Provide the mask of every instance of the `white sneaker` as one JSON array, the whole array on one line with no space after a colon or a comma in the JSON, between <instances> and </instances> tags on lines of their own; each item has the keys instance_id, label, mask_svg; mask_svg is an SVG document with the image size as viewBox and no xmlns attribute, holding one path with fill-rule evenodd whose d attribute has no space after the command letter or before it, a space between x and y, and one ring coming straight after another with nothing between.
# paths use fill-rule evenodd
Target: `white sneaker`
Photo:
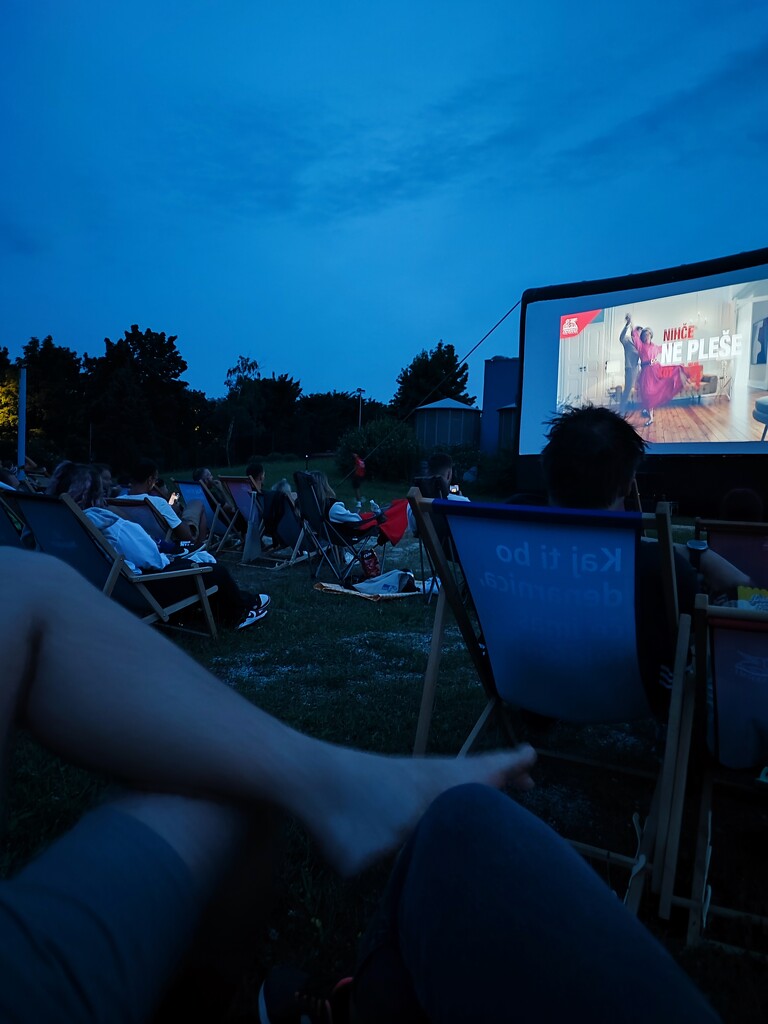
<instances>
[{"instance_id":1,"label":"white sneaker","mask_svg":"<svg viewBox=\"0 0 768 1024\"><path fill-rule=\"evenodd\" d=\"M246 615L236 628L239 630L247 627L262 619L266 616L270 602L270 597L265 594L259 594L259 603L248 611Z\"/></svg>"}]
</instances>

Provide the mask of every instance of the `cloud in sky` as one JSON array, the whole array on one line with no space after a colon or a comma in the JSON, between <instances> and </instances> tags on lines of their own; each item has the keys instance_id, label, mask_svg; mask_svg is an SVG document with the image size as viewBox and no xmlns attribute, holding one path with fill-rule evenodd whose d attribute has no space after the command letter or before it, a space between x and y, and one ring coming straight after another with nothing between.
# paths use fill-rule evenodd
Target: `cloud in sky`
<instances>
[{"instance_id":1,"label":"cloud in sky","mask_svg":"<svg viewBox=\"0 0 768 1024\"><path fill-rule=\"evenodd\" d=\"M302 379L306 390L363 386L374 396L389 398L398 370L420 349L444 337L465 351L528 286L691 261L759 245L768 205L765 192L768 11L761 1L646 3L642 9L587 10L551 0L523 10L498 0L479 6L460 1L325 8L301 0L289 9L242 1L109 5L8 0L0 17L0 115L8 145L0 166L0 342L18 350L31 333L92 351L133 322L178 334L194 385L216 391L241 350ZM478 371L485 356L517 349L511 323L474 357L471 392L482 392ZM615 240L624 225L644 238L629 251ZM362 335L376 358L349 365Z\"/></svg>"}]
</instances>

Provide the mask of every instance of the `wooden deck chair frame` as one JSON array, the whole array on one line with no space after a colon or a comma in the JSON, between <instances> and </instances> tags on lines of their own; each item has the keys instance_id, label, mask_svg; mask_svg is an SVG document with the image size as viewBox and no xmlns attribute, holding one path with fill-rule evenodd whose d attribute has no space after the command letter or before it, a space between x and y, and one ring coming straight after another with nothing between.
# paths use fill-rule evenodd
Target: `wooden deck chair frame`
<instances>
[{"instance_id":1,"label":"wooden deck chair frame","mask_svg":"<svg viewBox=\"0 0 768 1024\"><path fill-rule=\"evenodd\" d=\"M172 616L187 608L200 604L211 637L217 638L217 630L208 598L219 590L217 585L206 586L205 578L212 570L207 566L137 575L127 568L124 557L115 550L103 534L96 528L68 494L64 494L57 498L39 495L20 495L19 502L22 513L34 535L40 551L61 558L100 588L105 595L113 598L135 613L147 624L159 624L200 635L200 631L178 626L170 621ZM160 583L181 578L191 578L195 585L195 593L169 604L163 604L145 584L152 582ZM66 542L58 543L48 532L35 507L42 503L47 504L49 516L55 507L60 522L65 522ZM99 561L97 574L84 570L85 559L94 565L93 552L104 562Z\"/></svg>"},{"instance_id":2,"label":"wooden deck chair frame","mask_svg":"<svg viewBox=\"0 0 768 1024\"><path fill-rule=\"evenodd\" d=\"M692 946L711 941L702 934L710 916L742 920L765 931L768 926L768 917L714 903L709 871L712 852L712 802L714 786L723 784L730 788L753 789L760 763L721 765L718 678L715 649L719 633L737 635L741 632L764 637L765 648L768 653L768 612L742 608L710 606L706 595L697 595L694 617L694 627L697 692L705 695L710 682L712 686L713 729L714 749L709 754L703 741L698 745L699 763L692 794L697 806L698 820L690 898L682 897L674 891L674 876L668 876L663 887L660 911L663 917L669 917L673 905L688 908L687 944ZM745 952L739 947L717 942L713 944L737 952ZM700 701L701 717L706 716L706 703ZM706 723L702 723L701 736L706 734Z\"/></svg>"},{"instance_id":3,"label":"wooden deck chair frame","mask_svg":"<svg viewBox=\"0 0 768 1024\"><path fill-rule=\"evenodd\" d=\"M129 498L106 498L106 507L120 516L141 526L154 540L168 540L172 534L172 530L167 521L147 496L140 501L135 501Z\"/></svg>"},{"instance_id":4,"label":"wooden deck chair frame","mask_svg":"<svg viewBox=\"0 0 768 1024\"><path fill-rule=\"evenodd\" d=\"M440 476L434 475L430 476L421 476L413 478L413 488L419 491L419 496L427 499L448 496L450 485ZM418 523L416 538L418 542L420 569L422 581L424 580L425 557L430 573L430 586L423 591L424 602L429 604L437 591L436 572L429 553L418 530ZM439 489L442 493L437 493Z\"/></svg>"},{"instance_id":5,"label":"wooden deck chair frame","mask_svg":"<svg viewBox=\"0 0 768 1024\"><path fill-rule=\"evenodd\" d=\"M324 563L327 565L332 575L340 582L336 555L330 542L325 535L325 518L319 504L312 480L305 471L297 471L293 474L297 495L297 505L301 518L304 534L314 549L312 554L317 556L317 562L314 568L310 557L310 579L317 579Z\"/></svg>"},{"instance_id":6,"label":"wooden deck chair frame","mask_svg":"<svg viewBox=\"0 0 768 1024\"><path fill-rule=\"evenodd\" d=\"M180 493L184 502L196 500L202 501L205 511L211 517L206 538L200 548L218 553L229 538L235 526L235 516L228 516L212 492L201 482L172 479L173 488ZM218 525L222 526L223 532L219 537L216 531Z\"/></svg>"},{"instance_id":7,"label":"wooden deck chair frame","mask_svg":"<svg viewBox=\"0 0 768 1024\"><path fill-rule=\"evenodd\" d=\"M16 525L17 518L10 507L6 502L0 490L0 546L23 547L20 532Z\"/></svg>"},{"instance_id":8,"label":"wooden deck chair frame","mask_svg":"<svg viewBox=\"0 0 768 1024\"><path fill-rule=\"evenodd\" d=\"M247 524L251 510L251 500L250 495L256 490L255 483L252 477L247 475L243 476L221 475L217 478L231 498L233 504Z\"/></svg>"},{"instance_id":9,"label":"wooden deck chair frame","mask_svg":"<svg viewBox=\"0 0 768 1024\"><path fill-rule=\"evenodd\" d=\"M678 851L682 814L682 798L685 786L684 768L687 764L693 726L694 688L692 674L687 668L690 634L690 617L678 615L669 506L661 502L655 516L643 517L643 522L655 524L661 549L662 581L670 624L677 623L677 643L665 751L645 825L641 828L635 819L638 845L635 857L630 857L587 844L574 842L574 847L585 856L622 865L631 872L625 901L633 912L637 912L646 875L651 869L653 892L660 893L666 871L674 871ZM435 695L447 610L452 612L487 698L486 706L457 756L467 755L492 719L498 720L512 743L517 742L511 721L497 688L487 648L475 631L434 526L431 500L422 498L417 488L412 488L408 495L413 513L441 583L435 614L433 633L425 676L414 748L414 756L424 755L426 750ZM450 503L440 502L437 507L450 508Z\"/></svg>"}]
</instances>

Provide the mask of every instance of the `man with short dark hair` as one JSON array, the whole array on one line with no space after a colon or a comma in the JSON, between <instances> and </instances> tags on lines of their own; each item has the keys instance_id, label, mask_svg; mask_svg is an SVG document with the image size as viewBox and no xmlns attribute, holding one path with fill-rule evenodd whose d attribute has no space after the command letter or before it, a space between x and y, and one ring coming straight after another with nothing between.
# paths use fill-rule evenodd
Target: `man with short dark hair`
<instances>
[{"instance_id":1,"label":"man with short dark hair","mask_svg":"<svg viewBox=\"0 0 768 1024\"><path fill-rule=\"evenodd\" d=\"M541 453L541 462L550 505L570 508L623 511L626 498L635 486L635 477L646 448L646 443L623 417L604 407L588 405L580 408L569 408L549 421L548 441ZM657 542L644 539L639 549L637 572L638 634L643 638L639 653L642 675L653 707L658 700L659 666L674 664L675 636L670 636L663 598L660 554ZM740 585L749 584L749 578L712 550L701 552L698 568L707 590L713 594L732 592ZM697 570L692 566L688 549L684 545L675 544L675 571L680 612L692 614L697 588Z\"/></svg>"},{"instance_id":2,"label":"man with short dark hair","mask_svg":"<svg viewBox=\"0 0 768 1024\"><path fill-rule=\"evenodd\" d=\"M203 541L206 535L205 514L201 501L187 502L181 518L170 504L154 490L158 480L158 465L150 459L140 458L134 464L130 473L131 482L127 491L123 497L140 501L146 498L155 506L171 528L173 539L177 541Z\"/></svg>"},{"instance_id":3,"label":"man with short dark hair","mask_svg":"<svg viewBox=\"0 0 768 1024\"><path fill-rule=\"evenodd\" d=\"M428 458L428 475L441 477L450 485L453 475L453 462L452 458L449 454L441 452L435 452Z\"/></svg>"},{"instance_id":4,"label":"man with short dark hair","mask_svg":"<svg viewBox=\"0 0 768 1024\"><path fill-rule=\"evenodd\" d=\"M255 492L262 494L265 477L265 470L263 464L259 462L251 461L246 468L246 475L252 479Z\"/></svg>"},{"instance_id":5,"label":"man with short dark hair","mask_svg":"<svg viewBox=\"0 0 768 1024\"><path fill-rule=\"evenodd\" d=\"M607 408L592 405L579 408L571 408L550 420L547 444L541 454L541 462L550 503L561 507L603 509L624 508L624 499L629 493L646 449L646 443L625 419Z\"/></svg>"}]
</instances>

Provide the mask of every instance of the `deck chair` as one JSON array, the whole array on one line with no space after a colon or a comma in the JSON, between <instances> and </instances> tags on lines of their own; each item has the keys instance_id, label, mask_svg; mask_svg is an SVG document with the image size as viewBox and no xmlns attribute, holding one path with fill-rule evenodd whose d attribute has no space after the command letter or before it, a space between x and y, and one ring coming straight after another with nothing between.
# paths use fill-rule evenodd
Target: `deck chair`
<instances>
[{"instance_id":1,"label":"deck chair","mask_svg":"<svg viewBox=\"0 0 768 1024\"><path fill-rule=\"evenodd\" d=\"M205 541L202 545L203 549L218 553L235 530L235 517L227 514L210 490L201 481L182 480L172 479L173 488L180 493L185 504L197 500L201 501L209 522L208 533Z\"/></svg>"},{"instance_id":2,"label":"deck chair","mask_svg":"<svg viewBox=\"0 0 768 1024\"><path fill-rule=\"evenodd\" d=\"M300 514L307 539L319 557L315 568L310 567L311 578L317 578L323 566L327 565L338 584L344 584L357 564L362 568L362 554L376 543L377 535L372 532L353 536L330 521L321 506L312 477L304 471L296 471L294 477Z\"/></svg>"},{"instance_id":3,"label":"deck chair","mask_svg":"<svg viewBox=\"0 0 768 1024\"><path fill-rule=\"evenodd\" d=\"M695 522L695 535L697 539L706 539L710 548L751 577L755 586L768 589L768 524L764 523L720 521L697 518Z\"/></svg>"},{"instance_id":4,"label":"deck chair","mask_svg":"<svg viewBox=\"0 0 768 1024\"><path fill-rule=\"evenodd\" d=\"M210 635L216 639L217 631L208 598L219 590L216 585L206 586L206 576L211 570L207 566L138 575L129 570L123 558L84 514L67 493L59 498L28 494L17 494L17 500L26 522L34 534L39 550L65 561L106 595L111 597L149 624L158 623L174 628L182 628L169 620L179 612L196 605L201 606ZM168 580L188 578L194 582L194 592L180 600L164 604L156 592L147 587L147 583L158 583L158 591Z\"/></svg>"},{"instance_id":5,"label":"deck chair","mask_svg":"<svg viewBox=\"0 0 768 1024\"><path fill-rule=\"evenodd\" d=\"M168 540L173 532L165 519L148 497L139 502L124 498L109 498L106 503L107 508L123 518L139 524L155 541Z\"/></svg>"},{"instance_id":6,"label":"deck chair","mask_svg":"<svg viewBox=\"0 0 768 1024\"><path fill-rule=\"evenodd\" d=\"M255 484L251 476L227 476L221 475L218 479L232 499L232 503L247 524L251 511L251 494L255 489Z\"/></svg>"},{"instance_id":7,"label":"deck chair","mask_svg":"<svg viewBox=\"0 0 768 1024\"><path fill-rule=\"evenodd\" d=\"M310 546L305 539L305 532L300 513L291 496L275 491L253 492L251 498L252 503L249 548L250 561L258 558L260 566L270 571L278 571L310 559ZM271 547L265 544L265 538L271 539Z\"/></svg>"},{"instance_id":8,"label":"deck chair","mask_svg":"<svg viewBox=\"0 0 768 1024\"><path fill-rule=\"evenodd\" d=\"M436 476L414 477L412 486L418 489L420 496L429 499L447 499L449 492L449 484L442 476ZM423 593L428 604L437 588L436 577L436 571L428 552L425 548L416 520L412 516L411 521L414 535L418 542L421 579L425 580L425 560L430 574L430 585ZM443 547L449 562L453 561L453 554L450 548L450 541L447 528L442 520L436 520L434 524L437 536Z\"/></svg>"},{"instance_id":9,"label":"deck chair","mask_svg":"<svg viewBox=\"0 0 768 1024\"><path fill-rule=\"evenodd\" d=\"M768 757L768 613L745 608L710 606L706 595L698 595L694 617L697 689L702 694L711 686L711 715L708 750L699 749L700 761L692 790L698 804L698 823L690 900L674 893L673 878L668 878L662 890L661 914L668 918L672 906L688 907L689 913L687 939L690 946L700 944L710 918L718 917L741 920L765 931L768 927L768 917L743 908L727 907L715 902L710 872L713 849L713 795L716 786L731 794L738 789L756 794L765 807Z\"/></svg>"},{"instance_id":10,"label":"deck chair","mask_svg":"<svg viewBox=\"0 0 768 1024\"><path fill-rule=\"evenodd\" d=\"M492 718L498 719L512 741L516 741L509 708L577 723L623 722L654 717L640 675L635 607L635 565L645 518L638 514L419 500L412 490L408 497L441 583L413 753L422 755L426 750L447 608L453 613L487 698L486 707L458 755L468 754ZM639 846L633 857L583 843L572 844L584 855L626 867L631 872L625 902L636 913L646 876L652 871L653 892L661 891L670 834L674 832L673 849L678 849L684 779L677 780L678 762L686 765L693 724L693 678L687 669L690 618L680 615L677 644L665 748L645 826L635 820ZM433 522L437 514L443 515L478 619L473 625ZM663 549L670 564L664 576L675 589L669 512L665 504L655 517ZM678 604L674 592L665 603L673 616Z\"/></svg>"},{"instance_id":11,"label":"deck chair","mask_svg":"<svg viewBox=\"0 0 768 1024\"><path fill-rule=\"evenodd\" d=\"M7 503L4 500L0 491L0 546L23 547L18 520Z\"/></svg>"}]
</instances>

